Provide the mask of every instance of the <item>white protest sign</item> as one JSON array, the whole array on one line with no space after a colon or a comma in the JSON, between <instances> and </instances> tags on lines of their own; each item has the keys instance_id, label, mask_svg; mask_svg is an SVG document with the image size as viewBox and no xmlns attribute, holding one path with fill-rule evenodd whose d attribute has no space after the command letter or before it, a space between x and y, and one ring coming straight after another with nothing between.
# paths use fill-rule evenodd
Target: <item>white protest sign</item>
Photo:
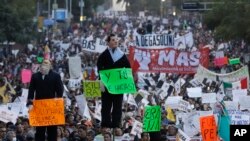
<instances>
[{"instance_id":1,"label":"white protest sign","mask_svg":"<svg viewBox=\"0 0 250 141\"><path fill-rule=\"evenodd\" d=\"M71 88L80 88L81 84L81 79L69 79L68 83L68 87Z\"/></svg>"},{"instance_id":2,"label":"white protest sign","mask_svg":"<svg viewBox=\"0 0 250 141\"><path fill-rule=\"evenodd\" d=\"M128 94L128 96L127 103L133 105L137 107L136 101L135 100L132 94Z\"/></svg>"},{"instance_id":3,"label":"white protest sign","mask_svg":"<svg viewBox=\"0 0 250 141\"><path fill-rule=\"evenodd\" d=\"M240 106L240 110L250 109L250 101L249 103L250 99L250 96L241 96L239 99L240 103L239 101Z\"/></svg>"},{"instance_id":4,"label":"white protest sign","mask_svg":"<svg viewBox=\"0 0 250 141\"><path fill-rule=\"evenodd\" d=\"M79 56L75 56L73 57L69 57L68 63L69 69L70 78L72 79L76 79L80 77L82 72L81 63L81 58Z\"/></svg>"},{"instance_id":5,"label":"white protest sign","mask_svg":"<svg viewBox=\"0 0 250 141\"><path fill-rule=\"evenodd\" d=\"M136 120L134 120L133 126L130 133L133 135L137 135L140 139L141 137L142 130L143 124L142 123Z\"/></svg>"},{"instance_id":6,"label":"white protest sign","mask_svg":"<svg viewBox=\"0 0 250 141\"><path fill-rule=\"evenodd\" d=\"M202 103L216 103L216 93L203 93L202 96Z\"/></svg>"},{"instance_id":7,"label":"white protest sign","mask_svg":"<svg viewBox=\"0 0 250 141\"><path fill-rule=\"evenodd\" d=\"M238 102L230 101L224 101L225 106L227 110L238 110Z\"/></svg>"},{"instance_id":8,"label":"white protest sign","mask_svg":"<svg viewBox=\"0 0 250 141\"><path fill-rule=\"evenodd\" d=\"M190 110L190 106L189 102L181 99L179 102L178 109L179 110L187 112Z\"/></svg>"},{"instance_id":9,"label":"white protest sign","mask_svg":"<svg viewBox=\"0 0 250 141\"><path fill-rule=\"evenodd\" d=\"M233 91L232 89L233 101L235 102L239 102L239 98L242 96L247 96L247 89L234 89Z\"/></svg>"},{"instance_id":10,"label":"white protest sign","mask_svg":"<svg viewBox=\"0 0 250 141\"><path fill-rule=\"evenodd\" d=\"M99 120L100 122L101 120L101 103L97 103L95 109L95 111L94 118Z\"/></svg>"},{"instance_id":11,"label":"white protest sign","mask_svg":"<svg viewBox=\"0 0 250 141\"><path fill-rule=\"evenodd\" d=\"M177 137L179 140L177 141L190 141L191 139L189 136L180 129L178 129Z\"/></svg>"},{"instance_id":12,"label":"white protest sign","mask_svg":"<svg viewBox=\"0 0 250 141\"><path fill-rule=\"evenodd\" d=\"M187 88L187 92L189 97L194 98L203 96L202 95L202 88L201 87L197 87L195 88Z\"/></svg>"},{"instance_id":13,"label":"white protest sign","mask_svg":"<svg viewBox=\"0 0 250 141\"><path fill-rule=\"evenodd\" d=\"M6 107L1 106L0 109L0 121L2 121L6 123L9 122L11 122L15 124L16 122L17 117L18 119L18 113L8 110Z\"/></svg>"},{"instance_id":14,"label":"white protest sign","mask_svg":"<svg viewBox=\"0 0 250 141\"><path fill-rule=\"evenodd\" d=\"M79 95L75 96L75 97L77 104L77 105L79 109L79 114L82 116L84 116L84 112L87 106L86 104L87 102L84 95Z\"/></svg>"},{"instance_id":15,"label":"white protest sign","mask_svg":"<svg viewBox=\"0 0 250 141\"><path fill-rule=\"evenodd\" d=\"M22 95L18 98L20 98L20 102L25 102L26 103L27 102L28 94L28 89L22 88Z\"/></svg>"},{"instance_id":16,"label":"white protest sign","mask_svg":"<svg viewBox=\"0 0 250 141\"><path fill-rule=\"evenodd\" d=\"M182 100L182 96L171 96L167 97L167 100L165 102L165 106L168 107L169 107L173 109L178 109L179 105L179 101Z\"/></svg>"},{"instance_id":17,"label":"white protest sign","mask_svg":"<svg viewBox=\"0 0 250 141\"><path fill-rule=\"evenodd\" d=\"M101 53L107 48L106 41L103 40L99 38L96 38L96 43L95 44L96 48L95 52Z\"/></svg>"},{"instance_id":18,"label":"white protest sign","mask_svg":"<svg viewBox=\"0 0 250 141\"><path fill-rule=\"evenodd\" d=\"M249 123L250 117L250 116L245 114L241 114L243 113L239 114L233 114L229 117L231 117L231 125L249 125L250 121Z\"/></svg>"}]
</instances>

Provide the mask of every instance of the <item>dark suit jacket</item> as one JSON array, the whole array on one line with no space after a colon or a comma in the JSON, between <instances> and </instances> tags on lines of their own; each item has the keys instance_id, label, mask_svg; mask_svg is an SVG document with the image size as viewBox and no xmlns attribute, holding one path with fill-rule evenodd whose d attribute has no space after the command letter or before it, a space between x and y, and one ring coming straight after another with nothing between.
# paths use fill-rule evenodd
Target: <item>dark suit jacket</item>
<instances>
[{"instance_id":1,"label":"dark suit jacket","mask_svg":"<svg viewBox=\"0 0 250 141\"><path fill-rule=\"evenodd\" d=\"M119 68L131 68L129 61L126 56L125 53L118 61L114 62L113 60L108 49L107 49L102 53L101 53L97 61L97 66L98 72L101 70L105 70Z\"/></svg>"},{"instance_id":2,"label":"dark suit jacket","mask_svg":"<svg viewBox=\"0 0 250 141\"><path fill-rule=\"evenodd\" d=\"M47 76L46 74L43 80L41 72L38 72L32 75L32 76L29 88L28 97L28 101L27 105L31 104L32 103L28 103L35 98L36 99L47 99L59 97L62 97L64 89L63 84L61 80L61 78L59 74L51 70L50 70Z\"/></svg>"}]
</instances>

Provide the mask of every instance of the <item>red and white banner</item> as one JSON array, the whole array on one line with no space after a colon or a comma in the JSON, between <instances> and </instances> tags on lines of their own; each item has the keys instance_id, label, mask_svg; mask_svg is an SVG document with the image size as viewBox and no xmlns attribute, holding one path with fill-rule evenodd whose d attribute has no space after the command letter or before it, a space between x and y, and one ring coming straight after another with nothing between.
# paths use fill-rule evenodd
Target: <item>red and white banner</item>
<instances>
[{"instance_id":1,"label":"red and white banner","mask_svg":"<svg viewBox=\"0 0 250 141\"><path fill-rule=\"evenodd\" d=\"M209 63L209 49L205 48L201 49L197 51L190 52L184 51L180 51L172 48L156 49L145 49L133 47L130 47L130 51L129 56L130 61L133 71L148 72L165 72L170 73L189 74L196 73L196 71L200 63L203 67L208 67Z\"/></svg>"}]
</instances>

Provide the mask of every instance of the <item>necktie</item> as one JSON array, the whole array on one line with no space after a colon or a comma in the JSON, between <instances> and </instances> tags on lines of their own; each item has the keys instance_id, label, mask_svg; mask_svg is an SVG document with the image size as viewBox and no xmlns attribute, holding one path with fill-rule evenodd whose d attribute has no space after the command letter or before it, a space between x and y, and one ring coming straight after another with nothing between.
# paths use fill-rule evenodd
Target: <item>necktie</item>
<instances>
[{"instance_id":1,"label":"necktie","mask_svg":"<svg viewBox=\"0 0 250 141\"><path fill-rule=\"evenodd\" d=\"M112 48L112 53L114 53L116 49L117 48Z\"/></svg>"}]
</instances>

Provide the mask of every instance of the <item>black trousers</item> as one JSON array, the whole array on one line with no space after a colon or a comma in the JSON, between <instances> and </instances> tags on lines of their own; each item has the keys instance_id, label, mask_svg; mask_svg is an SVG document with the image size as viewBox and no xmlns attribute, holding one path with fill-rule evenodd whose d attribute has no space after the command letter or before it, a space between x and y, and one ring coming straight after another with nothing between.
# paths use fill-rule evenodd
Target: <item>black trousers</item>
<instances>
[{"instance_id":1,"label":"black trousers","mask_svg":"<svg viewBox=\"0 0 250 141\"><path fill-rule=\"evenodd\" d=\"M122 110L123 94L111 94L107 92L103 92L101 98L102 102L101 117L102 115L101 127L105 127L112 128L120 127L122 114ZM111 108L113 108L112 110L111 112Z\"/></svg>"},{"instance_id":2,"label":"black trousers","mask_svg":"<svg viewBox=\"0 0 250 141\"><path fill-rule=\"evenodd\" d=\"M36 127L35 140L36 141L45 141L46 137L45 134L47 129L47 141L56 141L57 139L57 126L39 126L41 127Z\"/></svg>"}]
</instances>

